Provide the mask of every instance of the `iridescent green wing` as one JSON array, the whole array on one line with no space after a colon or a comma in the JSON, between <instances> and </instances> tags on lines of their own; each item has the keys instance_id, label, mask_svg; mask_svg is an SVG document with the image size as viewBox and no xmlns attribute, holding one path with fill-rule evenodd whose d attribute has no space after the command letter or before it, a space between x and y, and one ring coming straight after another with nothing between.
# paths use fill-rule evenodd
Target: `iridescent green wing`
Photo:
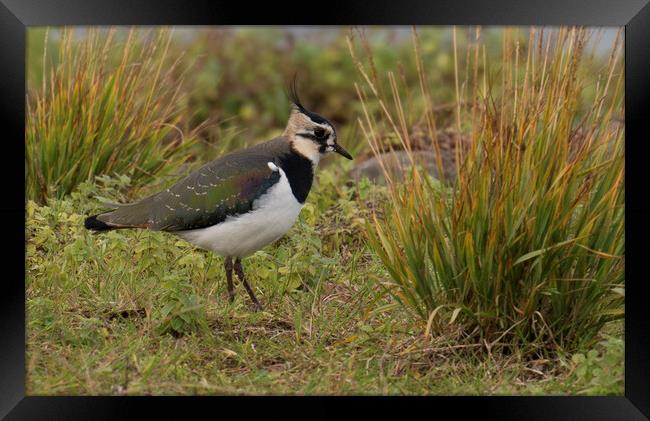
<instances>
[{"instance_id":1,"label":"iridescent green wing","mask_svg":"<svg viewBox=\"0 0 650 421\"><path fill-rule=\"evenodd\" d=\"M228 216L246 213L252 209L254 201L264 194L272 186L279 181L281 175L278 169L268 164L273 161L273 156L267 148L252 148L247 150L222 157L200 168L168 189L134 204L121 207L109 213L99 215L98 219L116 227L146 227L154 230L177 231L201 228L217 224L225 220Z\"/></svg>"},{"instance_id":2,"label":"iridescent green wing","mask_svg":"<svg viewBox=\"0 0 650 421\"><path fill-rule=\"evenodd\" d=\"M225 220L228 216L242 214L252 210L254 201L261 196L280 179L280 171L269 166L270 158L264 154L249 154L236 155L215 161L201 168L163 193L166 197L163 207L155 214L153 229L173 231L201 228L217 224Z\"/></svg>"}]
</instances>

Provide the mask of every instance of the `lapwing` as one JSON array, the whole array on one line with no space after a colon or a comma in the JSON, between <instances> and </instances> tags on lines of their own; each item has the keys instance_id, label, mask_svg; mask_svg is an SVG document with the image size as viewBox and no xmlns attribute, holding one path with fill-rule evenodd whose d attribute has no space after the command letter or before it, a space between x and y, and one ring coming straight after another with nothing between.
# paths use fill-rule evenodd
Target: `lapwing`
<instances>
[{"instance_id":1,"label":"lapwing","mask_svg":"<svg viewBox=\"0 0 650 421\"><path fill-rule=\"evenodd\" d=\"M138 228L169 232L200 248L208 250L224 257L228 295L231 303L235 296L232 273L234 269L257 310L263 309L244 275L241 260L282 237L295 222L309 194L317 165L322 157L333 151L351 160L351 155L337 143L337 134L333 125L325 118L308 110L301 104L294 86L289 95L293 106L285 129L281 136L260 144L233 152L206 164L165 190L131 204L104 204L113 210L85 218L85 228L95 231L106 231L115 229Z\"/></svg>"}]
</instances>

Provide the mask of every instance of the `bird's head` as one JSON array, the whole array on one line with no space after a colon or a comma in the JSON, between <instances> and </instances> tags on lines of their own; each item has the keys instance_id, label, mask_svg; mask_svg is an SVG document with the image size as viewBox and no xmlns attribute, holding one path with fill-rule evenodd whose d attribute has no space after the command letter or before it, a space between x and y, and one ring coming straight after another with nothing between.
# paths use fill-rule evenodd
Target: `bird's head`
<instances>
[{"instance_id":1,"label":"bird's head","mask_svg":"<svg viewBox=\"0 0 650 421\"><path fill-rule=\"evenodd\" d=\"M342 147L337 142L337 135L334 126L325 118L315 113L308 111L301 103L296 93L295 82L289 95L293 106L284 135L288 137L292 148L297 152L309 159L316 165L322 157L328 153L335 152L349 159L353 159L351 155Z\"/></svg>"}]
</instances>

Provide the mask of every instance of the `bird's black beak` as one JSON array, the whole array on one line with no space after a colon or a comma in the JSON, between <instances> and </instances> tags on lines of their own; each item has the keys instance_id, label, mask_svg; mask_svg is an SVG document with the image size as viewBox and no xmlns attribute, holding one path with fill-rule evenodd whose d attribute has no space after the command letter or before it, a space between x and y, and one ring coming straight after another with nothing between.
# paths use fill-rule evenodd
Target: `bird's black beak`
<instances>
[{"instance_id":1,"label":"bird's black beak","mask_svg":"<svg viewBox=\"0 0 650 421\"><path fill-rule=\"evenodd\" d=\"M350 160L354 159L353 158L344 148L337 144L335 144L333 145L334 151Z\"/></svg>"}]
</instances>

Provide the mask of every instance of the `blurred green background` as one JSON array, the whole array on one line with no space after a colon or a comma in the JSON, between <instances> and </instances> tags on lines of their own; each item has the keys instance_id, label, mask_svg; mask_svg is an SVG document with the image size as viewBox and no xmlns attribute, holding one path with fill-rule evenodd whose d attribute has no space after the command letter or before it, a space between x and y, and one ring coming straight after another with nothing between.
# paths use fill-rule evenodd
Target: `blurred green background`
<instances>
[{"instance_id":1,"label":"blurred green background","mask_svg":"<svg viewBox=\"0 0 650 421\"><path fill-rule=\"evenodd\" d=\"M130 51L144 50L156 56L150 61L163 60L162 70L168 69L159 85L180 90L173 105L177 111L168 123L181 131L190 142L189 161L205 162L231 150L270 139L282 132L291 108L285 90L295 75L298 79L300 96L307 107L325 116L337 126L340 142L361 160L371 155L360 135L357 119L363 114L354 83L364 82L356 69L349 49L354 48L359 60L370 67L373 78L391 71L395 73L403 101L407 105L409 124L415 130L424 125L424 98L420 94L411 26L390 27L185 27L163 28L125 27L103 28L31 28L28 32L27 65L28 105L33 104L44 87L51 89L52 72L61 69L62 37L66 30L72 39L71 47L63 42L63 53L73 56L88 46L89 33L99 40L90 53L105 58L100 71L105 79L120 66L124 49L131 32ZM443 129L452 126L455 96L452 27L418 27L417 31L422 63L433 98L438 126ZM503 27L481 28L481 41L488 57L498 58L501 54ZM597 52L594 67L601 66L616 30L603 27L592 40L592 48ZM475 27L459 27L457 33L459 69L468 69L466 52L474 40ZM40 191L57 192L57 198L72 191L65 183L67 175L62 178L44 174ZM69 159L71 167L79 157L67 154L67 158L43 156L39 169L28 168L28 172L47 173L54 160ZM372 97L366 102L370 112L376 114L380 128L386 124L381 121L379 107ZM59 133L39 133L28 139L28 147L44 137L60 138ZM528 39L527 28L515 32L524 54ZM83 72L79 75L66 74L61 76L63 83L75 83L87 76ZM160 30L169 32L170 42L164 54L156 51L166 48L160 36ZM388 92L391 88L383 77L378 79L380 91ZM88 179L105 173L100 168L87 171ZM80 147L99 140L75 139ZM499 74L499 59L489 70L490 74ZM68 119L72 121L81 110L71 109ZM99 45L110 33L112 42ZM594 89L588 86L583 92L587 97ZM45 103L56 101L41 93ZM31 125L41 127L44 121L37 120ZM467 87L461 84L460 93L462 98ZM131 57L126 69L138 60ZM172 134L166 136L169 142L176 141ZM161 93L161 102L165 102L166 93ZM70 185L79 183L78 175ZM30 198L40 198L30 191ZM146 176L142 182L152 182Z\"/></svg>"}]
</instances>

